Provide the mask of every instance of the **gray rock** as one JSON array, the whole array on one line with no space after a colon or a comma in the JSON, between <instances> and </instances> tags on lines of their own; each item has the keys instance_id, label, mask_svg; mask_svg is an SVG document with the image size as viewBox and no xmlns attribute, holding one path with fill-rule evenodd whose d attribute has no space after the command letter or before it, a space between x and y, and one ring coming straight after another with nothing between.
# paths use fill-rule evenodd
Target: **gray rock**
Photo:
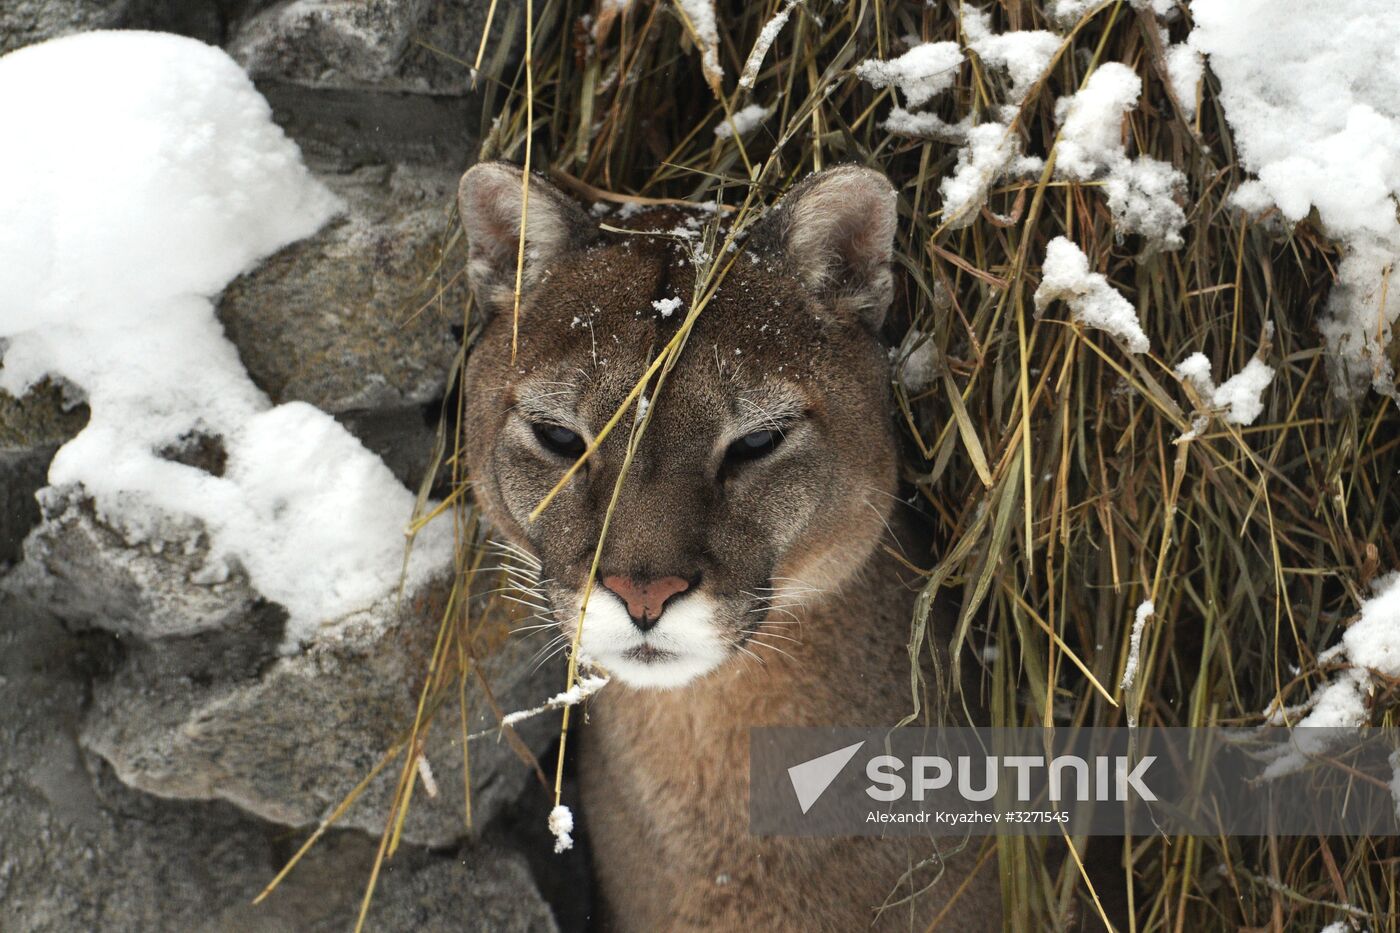
<instances>
[{"instance_id":1,"label":"gray rock","mask_svg":"<svg viewBox=\"0 0 1400 933\"><path fill-rule=\"evenodd\" d=\"M418 491L434 459L438 428L437 424L438 406L430 405L377 410L347 412L337 416L338 420L370 450L381 458L399 480L410 490ZM446 475L447 469L440 469L440 474Z\"/></svg>"},{"instance_id":2,"label":"gray rock","mask_svg":"<svg viewBox=\"0 0 1400 933\"><path fill-rule=\"evenodd\" d=\"M99 627L118 634L150 639L245 627L248 619L256 614L261 599L238 572L208 576L208 549L193 532L190 546L172 546L156 541L133 545L97 518L90 501L76 489L48 489L38 494L44 520L25 541L25 559L4 582L7 589L77 625Z\"/></svg>"},{"instance_id":3,"label":"gray rock","mask_svg":"<svg viewBox=\"0 0 1400 933\"><path fill-rule=\"evenodd\" d=\"M277 626L252 620L236 631L129 644L115 676L95 684L92 708L82 730L83 744L110 762L124 783L166 797L225 800L264 819L293 826L317 823L325 817L412 727L418 695L437 633L445 587L420 595L402 609L350 621L295 656L277 655ZM403 832L409 841L438 847L465 836L460 712L453 689L422 746L440 792L434 799L418 787ZM524 789L534 773L509 742L483 739L470 747L473 819L483 826ZM476 664L503 712L528 707L556 691L562 678L553 667L532 675L527 664L534 645L509 637L496 652ZM403 762L383 770L339 824L377 833L383 828ZM488 729L496 721L478 678L471 678L467 696L470 731ZM558 726L544 717L521 725L517 733L532 754L541 754Z\"/></svg>"},{"instance_id":4,"label":"gray rock","mask_svg":"<svg viewBox=\"0 0 1400 933\"><path fill-rule=\"evenodd\" d=\"M23 540L39 522L41 515L35 495L36 491L45 485L48 465L57 448L50 447L18 452L0 450L0 573L21 557Z\"/></svg>"},{"instance_id":5,"label":"gray rock","mask_svg":"<svg viewBox=\"0 0 1400 933\"><path fill-rule=\"evenodd\" d=\"M58 387L46 382L34 388L20 400L0 391L0 572L20 558L22 541L40 520L40 509L34 494L46 484L48 466L59 446L76 435L87 421L88 413L86 406L66 400Z\"/></svg>"},{"instance_id":6,"label":"gray rock","mask_svg":"<svg viewBox=\"0 0 1400 933\"><path fill-rule=\"evenodd\" d=\"M110 762L119 777L133 787L166 797L225 800L264 819L292 826L316 824L340 802L412 726L421 687L443 615L448 586L439 583L367 610L320 633L314 643L287 651L284 610L263 600L237 571L218 583L202 583L204 545L130 544L105 524L77 491L45 490L46 519L26 542L26 559L4 580L4 587L76 627L102 630L117 636L122 649L112 672L93 683L91 707L81 730L84 745ZM528 663L537 644L519 637L481 639L467 695L470 731L494 725L493 702L503 713L535 705L558 690L562 677L556 666L533 671ZM435 846L448 845L465 835L460 713L455 688L422 747L442 791L436 798L416 793L405 828L406 839ZM474 819L483 826L523 789L535 770L523 760L547 747L556 724L543 718L520 725L517 743L479 739L470 750ZM398 766L384 769L342 823L376 833L384 826L399 773Z\"/></svg>"},{"instance_id":7,"label":"gray rock","mask_svg":"<svg viewBox=\"0 0 1400 933\"><path fill-rule=\"evenodd\" d=\"M367 90L316 89L268 78L255 83L272 107L275 122L295 140L308 158L341 172L362 166L394 162L437 165L459 170L479 148L480 104L475 96L442 96Z\"/></svg>"},{"instance_id":8,"label":"gray rock","mask_svg":"<svg viewBox=\"0 0 1400 933\"><path fill-rule=\"evenodd\" d=\"M130 5L130 0L6 0L0 7L0 54L49 39L82 31L117 27Z\"/></svg>"},{"instance_id":9,"label":"gray rock","mask_svg":"<svg viewBox=\"0 0 1400 933\"><path fill-rule=\"evenodd\" d=\"M475 61L490 3L462 3L455 0L284 0L248 18L235 32L228 49L255 79L270 79L324 89L395 91L437 95L463 95L472 88L471 63ZM498 0L491 52L510 45L507 24L516 20L513 0Z\"/></svg>"},{"instance_id":10,"label":"gray rock","mask_svg":"<svg viewBox=\"0 0 1400 933\"><path fill-rule=\"evenodd\" d=\"M88 30L124 28L172 32L216 44L223 42L226 22L260 5L265 5L265 0L5 0L0 6L0 54L50 39Z\"/></svg>"},{"instance_id":11,"label":"gray rock","mask_svg":"<svg viewBox=\"0 0 1400 933\"><path fill-rule=\"evenodd\" d=\"M175 802L149 797L122 786L103 763L85 758L75 738L89 678L112 654L108 641L69 634L48 616L27 611L0 596L0 812L0 928L13 933L67 933L78 930L288 933L341 931L352 928L378 842L355 831L328 833L261 906L250 903L304 838L250 817L226 804ZM549 908L540 897L520 855L496 846L473 845L445 858L408 845L385 865L371 907L369 929L395 931L474 929L547 933L556 929Z\"/></svg>"},{"instance_id":12,"label":"gray rock","mask_svg":"<svg viewBox=\"0 0 1400 933\"><path fill-rule=\"evenodd\" d=\"M315 236L291 245L228 286L217 312L255 382L277 402L301 400L333 413L420 405L442 397L458 347L451 325L461 323L467 297L463 250L451 219L457 172L401 166L369 168L322 178L346 201L347 213Z\"/></svg>"}]
</instances>

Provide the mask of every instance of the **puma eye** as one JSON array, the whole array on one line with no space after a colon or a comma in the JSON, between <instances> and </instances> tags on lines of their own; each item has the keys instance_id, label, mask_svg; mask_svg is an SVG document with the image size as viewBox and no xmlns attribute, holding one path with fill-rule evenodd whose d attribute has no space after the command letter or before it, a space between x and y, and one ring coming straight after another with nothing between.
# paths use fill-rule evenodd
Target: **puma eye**
<instances>
[{"instance_id":1,"label":"puma eye","mask_svg":"<svg viewBox=\"0 0 1400 933\"><path fill-rule=\"evenodd\" d=\"M553 424L538 423L530 425L536 437L545 448L556 454L572 458L576 458L584 452L586 445L581 437L575 432L567 428Z\"/></svg>"},{"instance_id":2,"label":"puma eye","mask_svg":"<svg viewBox=\"0 0 1400 933\"><path fill-rule=\"evenodd\" d=\"M769 455L781 444L784 435L774 430L763 430L750 433L731 443L726 451L725 461L730 464L760 459Z\"/></svg>"}]
</instances>

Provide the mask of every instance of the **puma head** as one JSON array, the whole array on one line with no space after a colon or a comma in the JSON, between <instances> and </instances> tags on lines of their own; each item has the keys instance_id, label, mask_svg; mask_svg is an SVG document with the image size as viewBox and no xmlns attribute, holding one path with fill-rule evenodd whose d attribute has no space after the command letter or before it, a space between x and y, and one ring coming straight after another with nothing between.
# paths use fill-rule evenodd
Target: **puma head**
<instances>
[{"instance_id":1,"label":"puma head","mask_svg":"<svg viewBox=\"0 0 1400 933\"><path fill-rule=\"evenodd\" d=\"M620 408L634 387L683 325L695 299L701 214L668 209L632 217L638 233L605 232L577 203L539 177L531 177L520 269L521 170L505 163L484 163L471 168L460 181L459 208L469 243L469 278L487 322L467 362L463 445L476 500L497 536L528 552L539 563L539 585L566 637L573 637L600 536L607 525L580 639L582 653L626 684L638 687L679 687L731 662L760 625L838 588L862 567L883 534L898 479L886 353L877 334L892 297L891 256L896 219L895 192L883 175L864 167L840 166L810 176L769 209L734 252L714 247L723 279L698 315L673 368L653 374L641 396L651 418L618 487L631 436L641 422L635 405L626 410L593 455L535 520L529 516Z\"/></svg>"}]
</instances>

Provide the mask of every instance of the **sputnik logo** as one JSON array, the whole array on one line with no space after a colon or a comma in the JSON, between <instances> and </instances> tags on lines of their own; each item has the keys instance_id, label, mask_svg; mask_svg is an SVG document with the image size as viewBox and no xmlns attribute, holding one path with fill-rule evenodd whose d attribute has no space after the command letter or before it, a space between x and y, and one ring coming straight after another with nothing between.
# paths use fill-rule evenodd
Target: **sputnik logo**
<instances>
[{"instance_id":1,"label":"sputnik logo","mask_svg":"<svg viewBox=\"0 0 1400 933\"><path fill-rule=\"evenodd\" d=\"M865 743L861 741L788 768L789 776L803 814L807 813L834 781L840 773Z\"/></svg>"}]
</instances>

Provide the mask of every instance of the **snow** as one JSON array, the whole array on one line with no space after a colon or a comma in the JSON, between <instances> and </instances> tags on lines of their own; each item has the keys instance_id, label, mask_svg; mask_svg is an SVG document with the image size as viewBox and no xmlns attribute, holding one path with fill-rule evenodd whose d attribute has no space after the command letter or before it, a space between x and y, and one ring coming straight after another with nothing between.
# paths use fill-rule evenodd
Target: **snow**
<instances>
[{"instance_id":1,"label":"snow","mask_svg":"<svg viewBox=\"0 0 1400 933\"><path fill-rule=\"evenodd\" d=\"M683 305L683 300L678 297L672 297L651 301L652 306L660 315L663 319L668 318Z\"/></svg>"},{"instance_id":2,"label":"snow","mask_svg":"<svg viewBox=\"0 0 1400 933\"><path fill-rule=\"evenodd\" d=\"M1175 367L1178 376L1192 383L1204 400L1214 408L1223 409L1223 419L1232 424L1247 425L1254 423L1263 411L1263 393L1272 382L1276 371L1256 357L1251 359L1241 371L1217 387L1214 383L1210 363L1204 354L1197 352L1189 356Z\"/></svg>"},{"instance_id":3,"label":"snow","mask_svg":"<svg viewBox=\"0 0 1400 933\"><path fill-rule=\"evenodd\" d=\"M1101 274L1089 271L1088 258L1076 245L1064 237L1057 237L1048 244L1047 253L1042 269L1042 280L1034 295L1036 310L1043 311L1053 300L1063 300L1069 305L1072 319L1086 326L1102 330L1122 340L1127 349L1134 353L1146 353L1150 346L1133 307Z\"/></svg>"},{"instance_id":4,"label":"snow","mask_svg":"<svg viewBox=\"0 0 1400 933\"><path fill-rule=\"evenodd\" d=\"M1037 172L1044 166L1040 159L1022 155L1020 137L1007 125L993 122L976 126L967 132L967 145L960 149L954 173L940 181L939 189L943 204L943 218L955 229L969 225L975 220L993 185L1008 175L1023 175Z\"/></svg>"},{"instance_id":5,"label":"snow","mask_svg":"<svg viewBox=\"0 0 1400 933\"><path fill-rule=\"evenodd\" d=\"M962 13L962 26L968 45L984 63L1006 69L1011 82L1012 104L1020 104L1029 91L1045 72L1062 41L1061 37L1047 31L1031 30L992 33L990 26L990 17L986 12L965 6Z\"/></svg>"},{"instance_id":6,"label":"snow","mask_svg":"<svg viewBox=\"0 0 1400 933\"><path fill-rule=\"evenodd\" d=\"M771 46L789 19L795 0L790 0L766 23L760 32L742 70L738 83L741 88L749 89L753 87L764 60Z\"/></svg>"},{"instance_id":7,"label":"snow","mask_svg":"<svg viewBox=\"0 0 1400 933\"><path fill-rule=\"evenodd\" d=\"M677 5L685 16L699 41L702 57L702 69L708 82L714 87L718 87L723 77L723 70L718 57L719 40L714 0L676 0Z\"/></svg>"},{"instance_id":8,"label":"snow","mask_svg":"<svg viewBox=\"0 0 1400 933\"><path fill-rule=\"evenodd\" d=\"M1010 79L1010 100L999 109L1004 119L970 127L966 121L952 127L932 114L911 114L896 108L883 125L887 130L904 135L961 142L954 173L940 182L944 221L955 230L974 222L992 187L1005 177L1033 174L1044 168L1040 159L1023 155L1020 135L1009 124L1029 90L1042 77L1062 41L1054 34L1042 31L992 32L988 13L964 7L961 24L969 47L987 66L1005 69Z\"/></svg>"},{"instance_id":9,"label":"snow","mask_svg":"<svg viewBox=\"0 0 1400 933\"><path fill-rule=\"evenodd\" d=\"M1165 56L1168 76L1172 89L1182 106L1185 118L1190 119L1196 115L1198 89L1204 75L1204 59L1200 51L1187 43L1180 43L1166 47Z\"/></svg>"},{"instance_id":10,"label":"snow","mask_svg":"<svg viewBox=\"0 0 1400 933\"><path fill-rule=\"evenodd\" d=\"M1238 188L1235 204L1253 213L1275 206L1289 222L1299 222L1315 209L1326 232L1344 245L1344 256L1322 328L1332 354L1335 385L1353 395L1369 384L1382 392L1394 392L1394 374L1384 352L1400 313L1400 301L1385 301L1384 273L1400 259L1400 222L1396 212L1400 191L1400 69L1376 66L1378 62L1393 62L1400 39L1400 4L1355 0L1315 3L1308 0L1194 0L1191 6L1195 27L1187 42L1206 56L1220 83L1220 99L1237 144L1240 162L1257 177Z\"/></svg>"},{"instance_id":11,"label":"snow","mask_svg":"<svg viewBox=\"0 0 1400 933\"><path fill-rule=\"evenodd\" d=\"M888 116L881 124L882 128L893 134L953 143L961 143L965 141L968 133L968 125L966 121L961 121L957 124L949 124L934 112L916 113L897 106L892 108Z\"/></svg>"},{"instance_id":12,"label":"snow","mask_svg":"<svg viewBox=\"0 0 1400 933\"><path fill-rule=\"evenodd\" d=\"M546 712L576 705L594 694L609 683L609 677L598 675L590 675L579 679L572 688L556 695L544 703L530 709L509 713L501 719L501 726L512 726Z\"/></svg>"},{"instance_id":13,"label":"snow","mask_svg":"<svg viewBox=\"0 0 1400 933\"><path fill-rule=\"evenodd\" d=\"M1111 163L1104 185L1116 232L1120 235L1140 234L1167 248L1178 248L1184 243L1179 232L1185 222L1184 211L1174 197L1185 188L1185 177L1169 163L1144 156L1132 160L1122 159Z\"/></svg>"},{"instance_id":14,"label":"snow","mask_svg":"<svg viewBox=\"0 0 1400 933\"><path fill-rule=\"evenodd\" d=\"M1208 358L1202 352L1195 352L1178 364L1176 371L1181 378L1189 380L1203 397L1208 399L1213 396L1215 389L1211 365Z\"/></svg>"},{"instance_id":15,"label":"snow","mask_svg":"<svg viewBox=\"0 0 1400 933\"><path fill-rule=\"evenodd\" d=\"M1373 685L1374 673L1389 678L1400 677L1400 572L1393 572L1372 582L1373 597L1362 602L1360 616L1344 633L1340 643L1319 656L1320 664L1346 660L1351 664L1309 698L1305 706L1312 711L1295 725L1302 727L1360 727L1369 721L1364 698ZM1325 752L1329 736L1325 735L1310 746L1306 737L1296 740L1299 749L1281 755L1266 768L1263 775L1266 779L1290 774L1302 767L1308 755Z\"/></svg>"},{"instance_id":16,"label":"snow","mask_svg":"<svg viewBox=\"0 0 1400 933\"><path fill-rule=\"evenodd\" d=\"M1121 688L1125 693L1130 689L1135 681L1140 662L1142 636L1148 619L1155 613L1155 606L1152 600L1145 600L1137 607L1130 637L1129 651L1121 684Z\"/></svg>"},{"instance_id":17,"label":"snow","mask_svg":"<svg viewBox=\"0 0 1400 933\"><path fill-rule=\"evenodd\" d=\"M1117 231L1121 234L1141 234L1157 246L1170 249L1179 248L1183 242L1179 232L1186 219L1174 196L1185 187L1185 177L1170 164L1144 156L1129 160L1122 141L1124 116L1137 105L1143 87L1140 77L1128 67L1118 62L1107 62L1092 73L1081 90L1056 102L1055 114L1060 127L1056 151L1055 175L1066 180L1089 181L1102 176Z\"/></svg>"},{"instance_id":18,"label":"snow","mask_svg":"<svg viewBox=\"0 0 1400 933\"><path fill-rule=\"evenodd\" d=\"M211 559L198 575L213 582L240 566L259 593L288 609L287 649L310 639L321 626L371 608L397 591L404 566L404 533L416 501L383 464L330 416L300 402L274 407L248 377L214 315L212 298L234 277L284 245L313 233L340 208L336 199L312 177L242 69L220 50L186 38L141 32L93 32L32 46L0 58L0 125L7 127L0 165L0 345L4 346L0 388L19 396L47 375L83 392L92 412L89 425L55 455L47 478L53 487L82 487L102 519L135 543L207 538ZM219 438L228 456L223 477L163 458L158 452L199 434ZM451 528L440 522L419 538L409 579L417 580L451 560Z\"/></svg>"},{"instance_id":19,"label":"snow","mask_svg":"<svg viewBox=\"0 0 1400 933\"><path fill-rule=\"evenodd\" d=\"M731 137L736 129L741 136L751 132L763 123L772 112L772 108L766 108L758 104L751 104L732 114L732 125L729 119L724 120L715 127L714 132L715 136L721 139L727 139Z\"/></svg>"},{"instance_id":20,"label":"snow","mask_svg":"<svg viewBox=\"0 0 1400 933\"><path fill-rule=\"evenodd\" d=\"M1106 62L1092 73L1081 90L1056 102L1055 115L1060 127L1060 137L1057 146L1057 171L1069 178L1084 181L1092 179L1101 169L1123 157L1122 124L1124 116L1136 106L1142 87L1140 78L1127 66L1117 62Z\"/></svg>"},{"instance_id":21,"label":"snow","mask_svg":"<svg viewBox=\"0 0 1400 933\"><path fill-rule=\"evenodd\" d=\"M1099 5L1099 0L1051 0L1048 11L1051 18L1056 22L1065 26L1072 25L1078 21L1092 8Z\"/></svg>"},{"instance_id":22,"label":"snow","mask_svg":"<svg viewBox=\"0 0 1400 933\"><path fill-rule=\"evenodd\" d=\"M429 762L425 755L420 752L416 757L415 766L418 776L423 785L425 791L431 799L438 796L439 789Z\"/></svg>"},{"instance_id":23,"label":"snow","mask_svg":"<svg viewBox=\"0 0 1400 933\"><path fill-rule=\"evenodd\" d=\"M1348 628L1343 637L1345 653L1352 663L1390 678L1400 678L1400 573L1394 573L1378 581L1376 596L1362 604L1360 619Z\"/></svg>"},{"instance_id":24,"label":"snow","mask_svg":"<svg viewBox=\"0 0 1400 933\"><path fill-rule=\"evenodd\" d=\"M1227 422L1242 425L1252 424L1263 411L1262 392L1273 382L1274 370L1257 357L1251 359L1241 371L1221 385L1215 390L1212 400L1215 406L1227 409L1224 417Z\"/></svg>"},{"instance_id":25,"label":"snow","mask_svg":"<svg viewBox=\"0 0 1400 933\"><path fill-rule=\"evenodd\" d=\"M554 807L549 815L547 823L550 832L555 838L554 850L556 854L571 849L573 845L572 832L574 828L574 820L573 815L569 807L561 804Z\"/></svg>"},{"instance_id":26,"label":"snow","mask_svg":"<svg viewBox=\"0 0 1400 933\"><path fill-rule=\"evenodd\" d=\"M951 87L958 74L958 69L963 60L963 53L955 41L919 44L896 59L885 61L870 59L857 66L856 75L876 88L897 87L904 96L906 106L915 107L922 105Z\"/></svg>"},{"instance_id":27,"label":"snow","mask_svg":"<svg viewBox=\"0 0 1400 933\"><path fill-rule=\"evenodd\" d=\"M1392 770L1392 779L1390 783L1390 790L1396 809L1397 818L1400 818L1400 749L1398 749L1389 756L1388 761Z\"/></svg>"}]
</instances>

